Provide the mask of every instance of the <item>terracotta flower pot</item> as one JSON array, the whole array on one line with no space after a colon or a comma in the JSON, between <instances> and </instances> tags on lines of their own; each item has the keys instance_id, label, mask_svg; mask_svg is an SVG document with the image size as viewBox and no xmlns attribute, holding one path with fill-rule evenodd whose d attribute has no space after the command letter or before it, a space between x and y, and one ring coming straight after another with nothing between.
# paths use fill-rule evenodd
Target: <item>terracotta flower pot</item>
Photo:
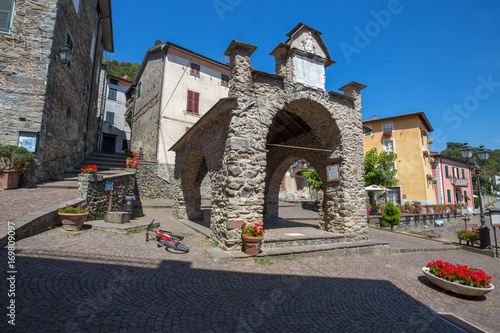
<instances>
[{"instance_id":1,"label":"terracotta flower pot","mask_svg":"<svg viewBox=\"0 0 500 333\"><path fill-rule=\"evenodd\" d=\"M0 189L11 189L18 188L20 176L20 171L14 170L0 170Z\"/></svg>"},{"instance_id":2,"label":"terracotta flower pot","mask_svg":"<svg viewBox=\"0 0 500 333\"><path fill-rule=\"evenodd\" d=\"M423 267L422 270L429 281L438 286L446 290L459 294L469 296L482 296L494 290L494 285L490 283L490 288L477 288L459 284L445 280L434 275L430 273L429 267Z\"/></svg>"},{"instance_id":3,"label":"terracotta flower pot","mask_svg":"<svg viewBox=\"0 0 500 333\"><path fill-rule=\"evenodd\" d=\"M59 216L61 217L63 229L69 231L77 231L81 229L89 214L88 212L79 214L70 214L58 212Z\"/></svg>"},{"instance_id":4,"label":"terracotta flower pot","mask_svg":"<svg viewBox=\"0 0 500 333\"><path fill-rule=\"evenodd\" d=\"M263 241L264 236L254 237L247 236L242 234L242 238L244 247L244 252L249 255L254 256L258 254L259 254L261 245Z\"/></svg>"}]
</instances>

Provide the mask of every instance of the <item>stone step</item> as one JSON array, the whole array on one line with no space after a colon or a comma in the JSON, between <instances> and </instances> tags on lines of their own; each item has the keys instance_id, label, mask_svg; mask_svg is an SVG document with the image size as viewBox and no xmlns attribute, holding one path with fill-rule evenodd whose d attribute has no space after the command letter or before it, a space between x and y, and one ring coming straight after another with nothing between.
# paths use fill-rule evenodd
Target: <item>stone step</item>
<instances>
[{"instance_id":1,"label":"stone step","mask_svg":"<svg viewBox=\"0 0 500 333\"><path fill-rule=\"evenodd\" d=\"M36 185L36 188L51 188L72 189L78 189L78 179L74 180L59 180L51 181Z\"/></svg>"},{"instance_id":2,"label":"stone step","mask_svg":"<svg viewBox=\"0 0 500 333\"><path fill-rule=\"evenodd\" d=\"M332 235L317 236L319 235L309 236L290 233L289 235L282 236L279 238L270 237L266 237L261 247L263 249L269 249L284 248L298 246L320 245L327 244L331 244L345 242L346 238L344 237L346 236L330 234Z\"/></svg>"}]
</instances>

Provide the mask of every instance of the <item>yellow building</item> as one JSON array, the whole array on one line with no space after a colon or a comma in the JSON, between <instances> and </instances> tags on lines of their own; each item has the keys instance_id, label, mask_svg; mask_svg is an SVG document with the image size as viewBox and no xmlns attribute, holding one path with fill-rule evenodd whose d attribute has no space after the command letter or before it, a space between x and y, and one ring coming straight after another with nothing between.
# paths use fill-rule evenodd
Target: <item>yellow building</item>
<instances>
[{"instance_id":1,"label":"yellow building","mask_svg":"<svg viewBox=\"0 0 500 333\"><path fill-rule=\"evenodd\" d=\"M393 152L397 154L397 158L395 165L397 172L398 185L390 190L390 197L397 205L409 201L419 201L423 204L436 204L436 197L432 175L432 167L429 158L429 145L432 141L428 134L434 130L423 112L418 112L397 116L379 119L374 115L371 120L363 121L363 125L372 130L366 131L364 138L363 150L365 155L370 150L375 147L378 152L383 151Z\"/></svg>"}]
</instances>

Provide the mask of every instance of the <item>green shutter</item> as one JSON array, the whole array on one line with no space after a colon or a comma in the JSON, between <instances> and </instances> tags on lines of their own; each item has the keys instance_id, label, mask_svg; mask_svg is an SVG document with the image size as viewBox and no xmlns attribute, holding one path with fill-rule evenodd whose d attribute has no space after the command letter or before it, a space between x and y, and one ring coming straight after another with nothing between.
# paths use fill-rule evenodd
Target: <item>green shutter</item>
<instances>
[{"instance_id":1,"label":"green shutter","mask_svg":"<svg viewBox=\"0 0 500 333\"><path fill-rule=\"evenodd\" d=\"M137 86L137 96L138 98L141 94L141 92L142 82L139 82Z\"/></svg>"},{"instance_id":2,"label":"green shutter","mask_svg":"<svg viewBox=\"0 0 500 333\"><path fill-rule=\"evenodd\" d=\"M447 199L448 203L451 203L451 190L449 189L447 189Z\"/></svg>"},{"instance_id":3,"label":"green shutter","mask_svg":"<svg viewBox=\"0 0 500 333\"><path fill-rule=\"evenodd\" d=\"M465 175L465 171L463 167L462 170L462 178L465 179L466 178Z\"/></svg>"},{"instance_id":4,"label":"green shutter","mask_svg":"<svg viewBox=\"0 0 500 333\"><path fill-rule=\"evenodd\" d=\"M448 178L449 178L449 169L447 165L445 165L445 177Z\"/></svg>"},{"instance_id":5,"label":"green shutter","mask_svg":"<svg viewBox=\"0 0 500 333\"><path fill-rule=\"evenodd\" d=\"M0 31L3 32L9 32L12 18L14 0L0 0Z\"/></svg>"},{"instance_id":6,"label":"green shutter","mask_svg":"<svg viewBox=\"0 0 500 333\"><path fill-rule=\"evenodd\" d=\"M105 121L112 124L114 123L114 114L115 113L107 111L109 112L106 112L106 119Z\"/></svg>"},{"instance_id":7,"label":"green shutter","mask_svg":"<svg viewBox=\"0 0 500 333\"><path fill-rule=\"evenodd\" d=\"M115 100L117 99L117 90L112 88L109 88L108 99Z\"/></svg>"}]
</instances>

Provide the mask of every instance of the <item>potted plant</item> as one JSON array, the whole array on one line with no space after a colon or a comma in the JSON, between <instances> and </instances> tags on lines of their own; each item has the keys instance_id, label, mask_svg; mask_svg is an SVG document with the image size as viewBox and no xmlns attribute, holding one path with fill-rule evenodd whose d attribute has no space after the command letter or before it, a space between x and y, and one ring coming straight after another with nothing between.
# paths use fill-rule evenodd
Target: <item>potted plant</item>
<instances>
[{"instance_id":1,"label":"potted plant","mask_svg":"<svg viewBox=\"0 0 500 333\"><path fill-rule=\"evenodd\" d=\"M427 136L428 135L428 131L424 129L422 129L421 132L422 136Z\"/></svg>"},{"instance_id":2,"label":"potted plant","mask_svg":"<svg viewBox=\"0 0 500 333\"><path fill-rule=\"evenodd\" d=\"M20 174L21 175L36 168L40 164L33 153L28 151L25 147L20 147L13 145L0 145L0 189L8 189L17 188L19 185Z\"/></svg>"},{"instance_id":3,"label":"potted plant","mask_svg":"<svg viewBox=\"0 0 500 333\"><path fill-rule=\"evenodd\" d=\"M75 206L67 205L57 211L62 221L63 229L69 231L76 231L81 229L84 222L86 221L89 214L86 208L82 207L80 203Z\"/></svg>"},{"instance_id":4,"label":"potted plant","mask_svg":"<svg viewBox=\"0 0 500 333\"><path fill-rule=\"evenodd\" d=\"M245 253L249 255L255 256L260 252L260 248L263 240L265 231L262 227L262 224L258 222L244 223L241 225L242 237L244 248Z\"/></svg>"},{"instance_id":5,"label":"potted plant","mask_svg":"<svg viewBox=\"0 0 500 333\"><path fill-rule=\"evenodd\" d=\"M422 270L429 281L446 290L454 292L462 295L471 296L481 296L491 292L494 288L493 284L491 284L491 276L487 275L481 269L470 268L467 266L455 265L440 260L429 262Z\"/></svg>"},{"instance_id":6,"label":"potted plant","mask_svg":"<svg viewBox=\"0 0 500 333\"><path fill-rule=\"evenodd\" d=\"M383 137L391 137L392 135L392 130L384 130L383 133Z\"/></svg>"},{"instance_id":7,"label":"potted plant","mask_svg":"<svg viewBox=\"0 0 500 333\"><path fill-rule=\"evenodd\" d=\"M139 165L136 159L132 158L127 158L125 168L126 166L126 171L132 171L137 170Z\"/></svg>"}]
</instances>

